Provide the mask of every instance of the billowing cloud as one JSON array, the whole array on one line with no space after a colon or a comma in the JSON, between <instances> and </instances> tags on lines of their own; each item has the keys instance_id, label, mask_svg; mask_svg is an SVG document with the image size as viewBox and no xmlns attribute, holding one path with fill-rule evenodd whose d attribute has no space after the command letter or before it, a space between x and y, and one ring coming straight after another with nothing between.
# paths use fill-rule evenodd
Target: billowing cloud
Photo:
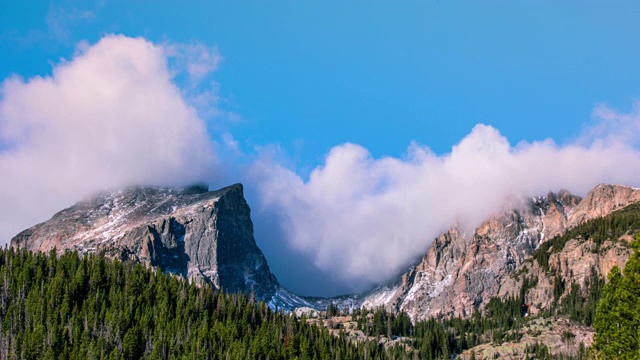
<instances>
[{"instance_id":1,"label":"billowing cloud","mask_svg":"<svg viewBox=\"0 0 640 360\"><path fill-rule=\"evenodd\" d=\"M605 104L599 104L593 111L594 124L586 129L579 140L580 143L596 143L604 146L617 144L640 145L640 100L633 103L631 111L627 113L621 112Z\"/></svg>"},{"instance_id":2,"label":"billowing cloud","mask_svg":"<svg viewBox=\"0 0 640 360\"><path fill-rule=\"evenodd\" d=\"M328 154L323 165L315 168L307 180L281 165L268 161L260 161L254 166L253 175L257 178L262 209L271 214L278 214L284 241L275 246L281 254L284 248L290 249L288 256L304 258L324 274L325 283L320 282L313 285L303 279L290 283L293 288L307 293L326 294L328 290L345 291L363 290L374 284L390 280L425 252L434 238L455 224L471 230L503 206L506 197L540 195L565 188L582 195L601 182L640 185L640 154L624 134L637 133L640 128L637 115L624 115L599 107L595 113L599 121L579 143L560 146L550 140L512 145L496 128L479 124L446 155L438 156L424 146L412 144L403 158L373 158L366 148L353 144L344 144L333 148Z\"/></svg>"},{"instance_id":3,"label":"billowing cloud","mask_svg":"<svg viewBox=\"0 0 640 360\"><path fill-rule=\"evenodd\" d=\"M329 295L341 292L363 290L376 283L392 279L426 251L432 240L455 223L470 230L501 207L506 197L539 195L564 188L582 194L600 182L640 185L640 153L636 150L640 136L640 105L626 115L603 105L594 110L596 121L573 144L559 145L550 140L513 145L492 126L478 125L446 155L435 154L426 146L411 143L404 158L374 158L365 147L349 143L336 146L327 154L323 164L304 177L286 167L286 161L274 160L278 147L266 143L256 155L242 152L242 143L223 129L219 138L208 132L203 117L220 116L218 86L211 76L222 59L216 48L197 44L155 44L143 39L110 35L93 45L82 42L73 58L55 65L52 75L27 79L8 78L0 86L0 243L5 243L15 234L97 190L136 184L180 185L204 179L221 186L245 177L259 245L263 248L272 268L286 286L306 294Z\"/></svg>"},{"instance_id":4,"label":"billowing cloud","mask_svg":"<svg viewBox=\"0 0 640 360\"><path fill-rule=\"evenodd\" d=\"M169 70L167 49L142 39L111 35L105 37L94 45L80 44L74 57L55 66L51 76L22 79L15 77L4 80L0 90L0 201L0 243L6 243L16 232L47 218L57 211L94 191L134 184L181 184L201 180L208 175L216 163L211 142L204 123L173 81L173 72ZM200 59L194 76L201 76L203 71L212 71L217 65L215 58L210 68L205 68L206 59Z\"/></svg>"}]
</instances>

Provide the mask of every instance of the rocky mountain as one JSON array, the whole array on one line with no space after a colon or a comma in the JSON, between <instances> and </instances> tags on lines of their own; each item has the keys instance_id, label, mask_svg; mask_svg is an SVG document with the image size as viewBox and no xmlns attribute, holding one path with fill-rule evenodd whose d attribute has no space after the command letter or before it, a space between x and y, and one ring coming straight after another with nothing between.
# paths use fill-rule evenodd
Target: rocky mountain
<instances>
[{"instance_id":1,"label":"rocky mountain","mask_svg":"<svg viewBox=\"0 0 640 360\"><path fill-rule=\"evenodd\" d=\"M553 278L546 269L532 259L532 254L545 242L588 220L602 217L640 200L640 189L616 185L599 185L583 199L566 191L525 199L510 198L503 210L483 223L470 234L454 227L435 239L421 261L404 273L397 282L383 285L365 294L339 297L331 299L299 297L282 287L271 273L262 253L255 243L249 207L244 199L242 186L237 184L217 191L197 186L179 189L138 187L103 194L75 205L56 214L49 220L24 231L12 239L11 245L39 251L49 251L54 248L60 253L68 249L85 253L104 253L108 257L144 263L198 282L209 282L228 291L251 291L274 307L324 309L331 301L342 307L386 307L393 310L407 312L414 321L436 316L467 316L484 307L493 296L504 297L515 294L521 289L523 280L517 273L525 271L536 277L537 283L527 294L533 315L553 302ZM592 276L592 268L600 276L606 276L611 267L624 264L629 255L629 249L619 243L606 243L597 253L593 251L595 244L587 241L569 241L562 250L551 255L549 262L567 284L585 284Z\"/></svg>"},{"instance_id":2,"label":"rocky mountain","mask_svg":"<svg viewBox=\"0 0 640 360\"><path fill-rule=\"evenodd\" d=\"M405 311L415 320L427 319L432 316L469 316L475 311L484 307L493 296L503 297L517 293L522 285L522 279L514 276L524 264L528 264L525 269L538 279L537 286L529 291L528 296L534 313L547 307L553 300L553 282L548 273L532 260L531 255L545 241L589 220L605 216L630 204L640 201L640 190L626 186L602 184L596 187L583 199L566 191L551 193L544 197L535 197L519 201L483 223L471 234L465 234L455 227L436 238L420 262L404 274L396 284L379 287L355 302L368 307L384 306L399 311ZM594 243L574 241L567 243L561 252L552 255L550 261L566 279L566 284L584 284L592 276L591 269L595 269L597 275L604 277L614 265L623 266L629 255L629 248L614 242L605 243L600 252L593 252Z\"/></svg>"},{"instance_id":3,"label":"rocky mountain","mask_svg":"<svg viewBox=\"0 0 640 360\"><path fill-rule=\"evenodd\" d=\"M255 296L274 305L292 307L308 305L304 300L292 294L280 285L269 269L267 262L255 241L249 207L244 198L242 185L238 184L210 192L206 186L179 188L134 187L118 191L101 194L89 200L80 202L56 214L49 220L20 233L11 240L11 246L46 252L54 249L59 253L70 250L86 253L101 253L110 258L139 262L189 279L196 282L208 282L229 292L255 292Z\"/></svg>"},{"instance_id":4,"label":"rocky mountain","mask_svg":"<svg viewBox=\"0 0 640 360\"><path fill-rule=\"evenodd\" d=\"M296 313L322 311L332 303L340 308L384 307L389 310L406 312L414 322L432 317L468 317L485 307L492 298L518 298L526 305L527 315L534 319L523 323L518 342L485 342L460 354L460 358L471 358L471 353L483 358L521 358L526 350L542 343L554 353L575 356L581 343L589 347L594 333L582 314L566 314L571 309L587 309L583 302L591 298L591 315L606 276L615 264L622 267L630 256L629 244L635 231L640 230L640 189L617 185L599 185L582 198L565 191L525 199L509 198L501 210L470 232L455 227L435 239L425 255L395 282L381 285L367 293L326 299L296 296L278 283L254 239L250 209L244 198L242 185L237 184L215 191L199 186L178 189L168 188L135 187L99 195L63 210L47 221L22 232L12 239L10 245L34 251L101 253L111 258L142 263L199 283L207 282L231 292L253 292L272 307L296 309ZM578 298L583 304L570 303Z\"/></svg>"}]
</instances>

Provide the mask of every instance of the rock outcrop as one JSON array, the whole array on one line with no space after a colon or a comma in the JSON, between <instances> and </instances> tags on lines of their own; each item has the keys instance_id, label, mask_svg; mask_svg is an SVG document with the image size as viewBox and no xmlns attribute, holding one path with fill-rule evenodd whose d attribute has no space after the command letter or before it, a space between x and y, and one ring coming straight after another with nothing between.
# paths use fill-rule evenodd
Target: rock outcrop
<instances>
[{"instance_id":1,"label":"rock outcrop","mask_svg":"<svg viewBox=\"0 0 640 360\"><path fill-rule=\"evenodd\" d=\"M502 283L498 296L502 298L512 295L517 295L521 287L524 277L535 280L535 285L526 292L525 301L528 306L530 315L538 315L542 310L549 309L553 303L570 292L573 284L578 285L583 295L587 296L585 292L595 276L599 278L606 278L610 270L615 266L623 267L631 255L629 243L632 239L630 235L626 235L616 241L606 241L599 247L591 240L583 241L576 239L569 240L559 252L550 255L548 270L532 259L524 263L520 272L522 276L505 278ZM554 294L554 283L559 280L563 285L563 290L557 300Z\"/></svg>"},{"instance_id":2,"label":"rock outcrop","mask_svg":"<svg viewBox=\"0 0 640 360\"><path fill-rule=\"evenodd\" d=\"M258 298L278 303L277 293L288 295L271 273L262 252L255 243L249 207L244 199L242 185L237 184L217 191L207 191L207 187L197 186L179 189L165 188L136 187L110 193L105 193L61 211L48 220L20 233L11 240L11 245L35 251L50 251L55 248L58 253L70 250L86 253L102 253L108 257L128 261L136 261L199 282L210 282L216 287L231 292L254 292Z\"/></svg>"},{"instance_id":3,"label":"rock outcrop","mask_svg":"<svg viewBox=\"0 0 640 360\"><path fill-rule=\"evenodd\" d=\"M456 358L462 360L470 360L474 355L476 359L490 359L519 360L533 358L530 353L527 357L527 349L530 349L537 345L542 344L546 345L552 354L556 355L561 354L565 356L575 358L579 353L580 343L587 347L593 342L593 333L591 328L569 320L560 318L555 320L547 319L536 319L527 324L521 329L522 337L516 342L505 342L500 344L492 343L487 343L479 345L460 354Z\"/></svg>"}]
</instances>

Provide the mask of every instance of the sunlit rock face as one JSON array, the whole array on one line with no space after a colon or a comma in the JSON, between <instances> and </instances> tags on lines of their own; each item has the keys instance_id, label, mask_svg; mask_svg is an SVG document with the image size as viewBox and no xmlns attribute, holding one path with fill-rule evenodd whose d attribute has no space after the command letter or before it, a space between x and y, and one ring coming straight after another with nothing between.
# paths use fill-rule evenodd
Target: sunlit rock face
<instances>
[{"instance_id":1,"label":"sunlit rock face","mask_svg":"<svg viewBox=\"0 0 640 360\"><path fill-rule=\"evenodd\" d=\"M380 287L365 297L362 303L366 306L373 307L383 305L391 309L406 311L414 320L425 319L431 316L468 316L481 309L495 296L504 297L517 294L522 283L513 276L531 256L541 243L591 219L605 216L632 203L640 201L640 191L634 188L616 185L598 185L583 199L564 190L544 196L515 201L509 201L504 210L484 222L471 233L463 233L455 227L436 238L420 262L403 275L394 285ZM580 245L569 243L566 249L552 257L550 261L561 273L567 275L566 283L584 284L591 275L591 268L600 276L605 276L613 265L623 265L629 255L628 247L607 243L602 254L594 254L587 249L594 244L588 242ZM531 269L539 279L537 287L530 290L529 298L534 310L548 306L553 299L553 283L537 265L533 264Z\"/></svg>"},{"instance_id":2,"label":"sunlit rock face","mask_svg":"<svg viewBox=\"0 0 640 360\"><path fill-rule=\"evenodd\" d=\"M128 261L136 261L189 279L196 282L208 282L229 292L255 292L256 296L267 301L271 300L279 288L278 282L272 274L262 253L255 243L249 207L244 199L242 185L236 184L217 191L208 191L206 187L198 186L178 188L135 187L99 195L89 200L80 202L56 214L49 220L24 231L13 238L10 245L36 251L49 251L55 248L58 253L70 250L86 253L102 253L108 257Z\"/></svg>"}]
</instances>

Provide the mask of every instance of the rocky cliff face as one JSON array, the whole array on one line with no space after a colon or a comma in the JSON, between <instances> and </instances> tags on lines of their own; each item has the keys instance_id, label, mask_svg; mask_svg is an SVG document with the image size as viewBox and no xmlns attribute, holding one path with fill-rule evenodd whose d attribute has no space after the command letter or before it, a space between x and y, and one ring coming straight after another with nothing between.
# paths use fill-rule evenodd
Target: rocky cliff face
<instances>
[{"instance_id":1,"label":"rocky cliff face","mask_svg":"<svg viewBox=\"0 0 640 360\"><path fill-rule=\"evenodd\" d=\"M399 282L392 286L381 287L362 298L362 304L371 307L382 305L407 312L414 320L425 319L431 316L467 316L484 307L492 297L518 293L521 284L511 276L526 262L541 243L588 220L604 216L625 206L640 200L640 190L624 186L612 185L599 185L583 199L568 192L550 193L546 196L527 199L491 218L478 227L473 234L463 234L456 227L436 238L420 263L404 274ZM623 265L629 255L628 249L612 244L604 247L604 254L593 254L588 247L594 245L589 243L575 244L571 243L559 254L554 254L550 262L566 275L568 284L575 281L584 283L591 274L591 267L597 267L598 274L606 275L613 265ZM531 302L542 308L554 299L548 295L553 284L538 268L539 282L537 288L530 292Z\"/></svg>"},{"instance_id":2,"label":"rocky cliff face","mask_svg":"<svg viewBox=\"0 0 640 360\"><path fill-rule=\"evenodd\" d=\"M629 243L633 238L627 234L617 241L607 241L599 247L592 241L581 241L577 239L570 239L561 251L552 254L549 260L549 270L545 269L538 262L531 260L524 263L522 269L522 276L505 278L501 286L498 296L504 298L510 295L516 295L522 285L523 278L536 279L536 285L527 291L525 301L529 307L529 313L536 316L540 311L550 308L556 299L554 295L554 284L557 278L563 285L563 289L560 299L571 291L571 285L576 284L582 289L583 295L593 277L606 278L610 270L616 265L622 268L631 255Z\"/></svg>"},{"instance_id":3,"label":"rocky cliff face","mask_svg":"<svg viewBox=\"0 0 640 360\"><path fill-rule=\"evenodd\" d=\"M176 274L197 282L207 282L231 292L255 292L256 296L267 301L282 302L276 294L288 294L278 283L272 274L262 253L255 243L249 207L244 199L242 185L238 184L216 191L207 191L205 187L173 188L132 188L111 193L102 194L90 200L81 202L56 214L49 220L24 231L13 238L10 245L36 251L49 251L54 248L58 253L71 250L87 253L103 253L109 257L127 261L135 261Z\"/></svg>"}]
</instances>

